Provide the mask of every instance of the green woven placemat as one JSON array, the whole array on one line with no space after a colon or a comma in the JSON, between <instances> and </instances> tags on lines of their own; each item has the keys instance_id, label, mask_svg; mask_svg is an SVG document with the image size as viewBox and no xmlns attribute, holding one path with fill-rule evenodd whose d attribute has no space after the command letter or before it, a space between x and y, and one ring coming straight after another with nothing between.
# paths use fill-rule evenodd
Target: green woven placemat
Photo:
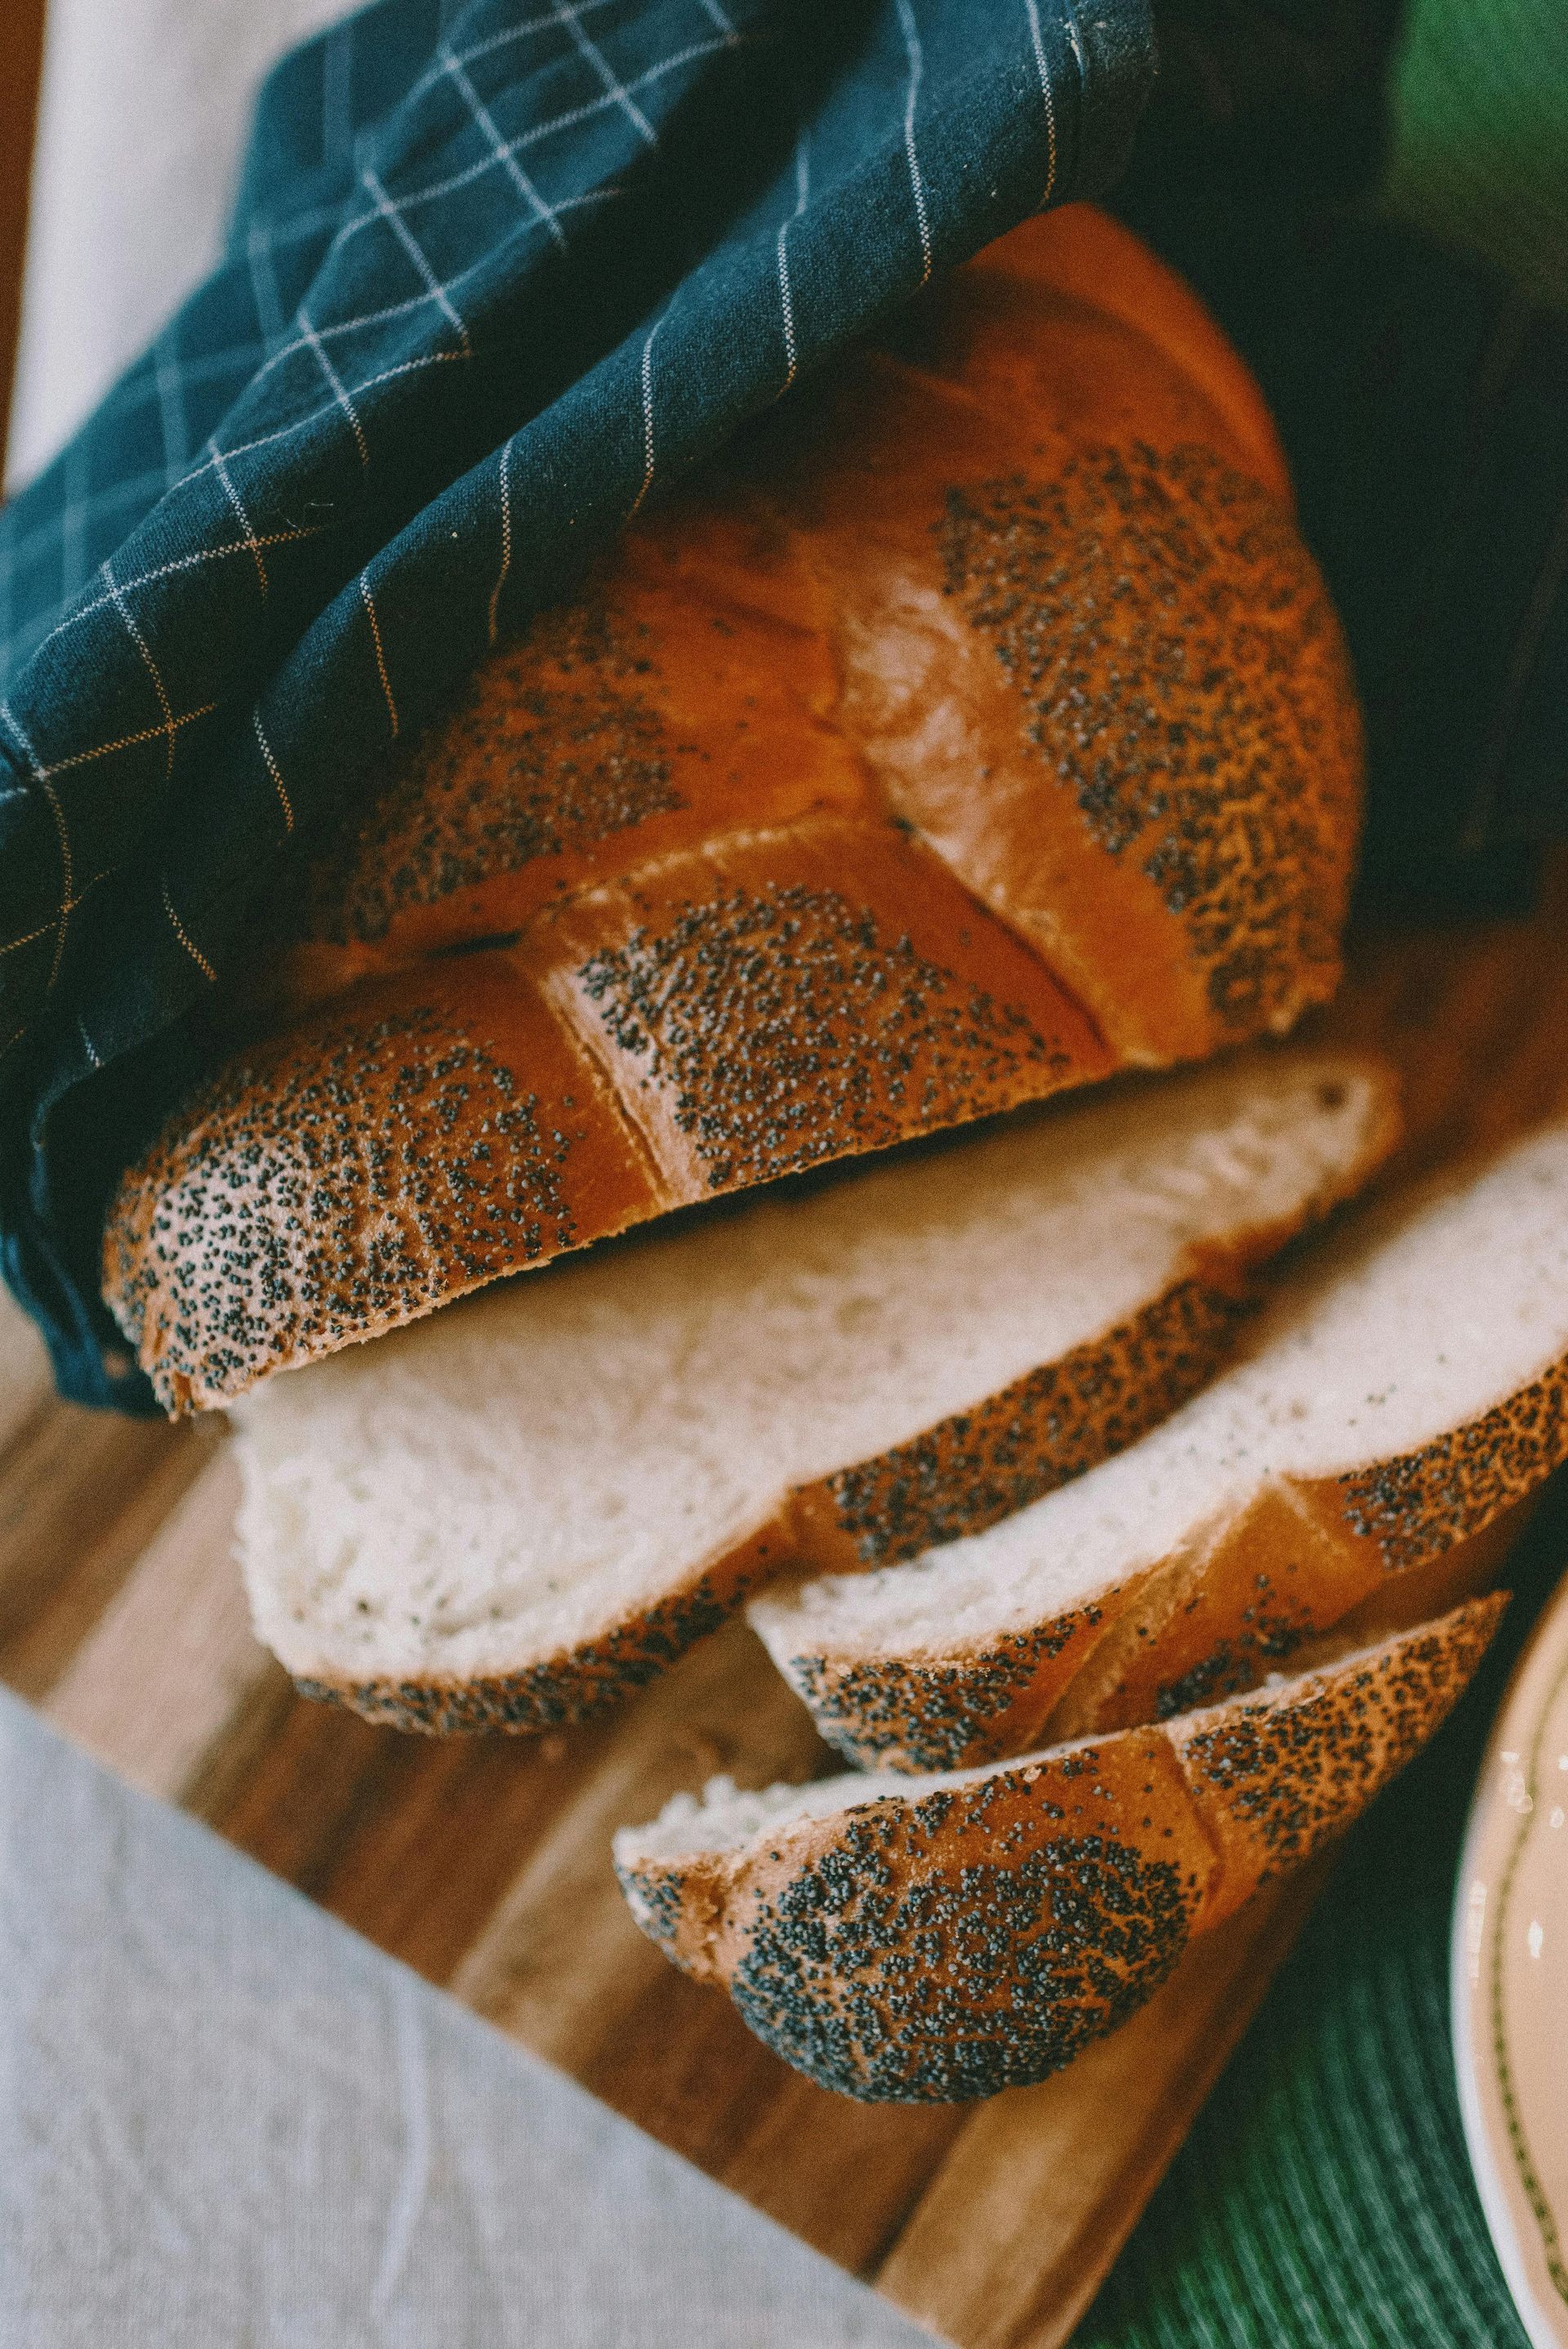
<instances>
[{"instance_id":1,"label":"green woven placemat","mask_svg":"<svg viewBox=\"0 0 1568 2349\"><path fill-rule=\"evenodd\" d=\"M1444 1733L1352 1836L1326 1895L1074 2344L1076 2349L1528 2349L1488 2237L1462 2139L1451 2058L1448 1965L1449 1916L1460 1845L1487 1734L1512 1663L1568 1557L1568 1484L1559 1479L1510 1568L1516 1600L1477 1682Z\"/></svg>"}]
</instances>

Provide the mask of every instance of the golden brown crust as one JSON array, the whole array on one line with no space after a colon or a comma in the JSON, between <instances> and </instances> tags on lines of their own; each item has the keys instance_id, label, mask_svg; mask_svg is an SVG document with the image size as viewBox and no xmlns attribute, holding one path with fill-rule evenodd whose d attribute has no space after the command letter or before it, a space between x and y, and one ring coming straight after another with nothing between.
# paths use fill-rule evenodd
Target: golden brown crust
<instances>
[{"instance_id":1,"label":"golden brown crust","mask_svg":"<svg viewBox=\"0 0 1568 2349\"><path fill-rule=\"evenodd\" d=\"M670 859L655 872L577 898L510 949L433 963L375 983L228 1064L174 1119L122 1186L104 1241L104 1290L167 1409L204 1407L231 1399L270 1371L377 1334L480 1285L674 1207L985 1115L1107 1071L1104 1046L1046 968L968 902L943 869L901 836L837 823Z\"/></svg>"},{"instance_id":2,"label":"golden brown crust","mask_svg":"<svg viewBox=\"0 0 1568 2349\"><path fill-rule=\"evenodd\" d=\"M728 836L835 815L880 817L853 746L831 722L840 690L837 662L811 578L775 527L771 549L738 526L737 500L695 510L696 491L680 508L632 533L565 607L541 616L524 637L481 662L454 709L407 743L377 800L354 814L300 882L293 875L269 916L295 945L285 965L284 1000L311 1001L349 981L480 938L512 937L554 905ZM715 549L734 541L727 576L712 576Z\"/></svg>"},{"instance_id":3,"label":"golden brown crust","mask_svg":"<svg viewBox=\"0 0 1568 2349\"><path fill-rule=\"evenodd\" d=\"M293 1296L276 1329L254 1265L297 1267L288 1174L269 1174L250 1151L294 1148L293 1104L315 1083L341 1091L342 992L375 1027L379 987L467 1035L491 949L504 955L539 1061L497 1061L531 1097L542 1131L579 1134L575 1161L606 1155L598 1221L575 1204L542 1245L469 1250L487 1278L676 1204L921 1133L1143 1061L1172 1061L1288 1022L1332 988L1357 823L1358 727L1336 624L1283 502L1278 455L1242 365L1161 265L1097 213L1036 221L934 290L894 353L868 353L762 423L698 483L643 518L573 605L484 664L459 707L403 753L379 802L327 847L280 912L294 949L256 954L273 1024L324 1007L268 1056L242 1053L125 1177L106 1235L105 1292L171 1407L222 1401L275 1367L377 1332L471 1284L461 1247L412 1246L405 1281L338 1279L319 1311ZM186 1206L190 1180L247 1199L245 1246L215 1243Z\"/></svg>"},{"instance_id":4,"label":"golden brown crust","mask_svg":"<svg viewBox=\"0 0 1568 2349\"><path fill-rule=\"evenodd\" d=\"M1335 985L1347 881L1339 843L1353 832L1359 748L1343 647L1312 564L1286 516L1255 484L1197 442L1162 450L1144 440L1079 450L1044 483L1018 474L951 490L943 523L944 591L993 657L996 691L1022 700L1027 740L1058 787L1044 810L1036 793L1008 799L974 861L1014 874L1006 900L1021 928L1038 936L1117 1043L1138 1059L1162 1060L1245 1035L1281 1030ZM975 822L944 796L934 810L929 766L912 759L898 802L907 814L936 827L965 871Z\"/></svg>"},{"instance_id":5,"label":"golden brown crust","mask_svg":"<svg viewBox=\"0 0 1568 2349\"><path fill-rule=\"evenodd\" d=\"M1209 1927L1234 1910L1258 1886L1295 1868L1350 1823L1429 1739L1467 1685L1501 1616L1506 1593L1468 1601L1447 1617L1397 1634L1347 1663L1325 1668L1270 1691L1171 1719L1168 1732L1190 1790L1217 1847L1220 1875L1201 1923Z\"/></svg>"},{"instance_id":6,"label":"golden brown crust","mask_svg":"<svg viewBox=\"0 0 1568 2349\"><path fill-rule=\"evenodd\" d=\"M1202 1531L1174 1557L1155 1563L1120 1596L1118 1620L1109 1609L1105 1637L1077 1679L1049 1708L1050 1734L1070 1735L1088 1727L1175 1715L1245 1688L1284 1663L1308 1637L1333 1625L1367 1594L1377 1567L1315 1512L1299 1484L1284 1477L1266 1484L1238 1509Z\"/></svg>"},{"instance_id":7,"label":"golden brown crust","mask_svg":"<svg viewBox=\"0 0 1568 2349\"><path fill-rule=\"evenodd\" d=\"M568 607L542 616L525 642L501 649L477 671L442 724L418 733L391 765L387 784L356 823L342 832L309 871L305 934L335 946L380 947L397 925L407 947L447 942L459 905L470 936L484 934L483 884L502 881L508 928L532 911L518 876L544 876L569 859L582 870L620 833L680 808L666 710L649 695L639 632L591 591Z\"/></svg>"},{"instance_id":8,"label":"golden brown crust","mask_svg":"<svg viewBox=\"0 0 1568 2349\"><path fill-rule=\"evenodd\" d=\"M1568 1454L1568 1358L1563 1358L1491 1410L1411 1454L1336 1481L1319 1504L1358 1539L1374 1544L1385 1571L1398 1571L1422 1564L1432 1553L1427 1527L1441 1524L1445 1546L1477 1537L1505 1510L1538 1487L1545 1464L1555 1464Z\"/></svg>"},{"instance_id":9,"label":"golden brown crust","mask_svg":"<svg viewBox=\"0 0 1568 2349\"><path fill-rule=\"evenodd\" d=\"M1052 213L1048 228L1031 224L979 255L970 269L977 275L999 267L1011 278L1035 284L1112 316L1156 347L1202 395L1222 419L1240 463L1288 510L1295 498L1284 450L1265 400L1255 378L1189 285L1166 266L1134 233L1095 206L1078 202Z\"/></svg>"},{"instance_id":10,"label":"golden brown crust","mask_svg":"<svg viewBox=\"0 0 1568 2349\"><path fill-rule=\"evenodd\" d=\"M436 1676L345 1682L308 1674L299 1683L310 1695L341 1701L377 1722L416 1731L541 1730L590 1715L645 1682L778 1574L816 1575L892 1563L937 1542L977 1531L1132 1443L1214 1373L1251 1299L1250 1274L1307 1222L1358 1189L1395 1144L1400 1129L1394 1090L1381 1064L1346 1055L1343 1064L1373 1081L1373 1102L1357 1156L1334 1168L1290 1216L1238 1228L1188 1250L1185 1268L1136 1314L903 1444L787 1494L770 1518L727 1552L702 1561L653 1606L626 1615L593 1639L511 1671L459 1681ZM1070 1659L1058 1634L1050 1658L1057 1687L1102 1619L1093 1608L1078 1623ZM832 1711L831 1682L825 1678L810 1699L823 1713ZM942 1711L938 1690L927 1687L920 1710ZM841 1709L851 1734L859 1716L853 1693ZM910 1766L943 1766L943 1752L929 1764L912 1751ZM1021 1687L1033 1682L1034 1650L1030 1668L1016 1672Z\"/></svg>"},{"instance_id":11,"label":"golden brown crust","mask_svg":"<svg viewBox=\"0 0 1568 2349\"><path fill-rule=\"evenodd\" d=\"M1039 1742L1165 1720L1253 1685L1310 1642L1347 1620L1405 1621L1429 1603L1429 1568L1461 1549L1473 1580L1501 1566L1501 1548L1487 1540L1568 1456L1568 1357L1484 1413L1420 1451L1326 1480L1274 1479L1166 1558L1063 1615L981 1642L882 1658L801 1653L784 1664L828 1740L857 1765L929 1771L991 1761Z\"/></svg>"},{"instance_id":12,"label":"golden brown crust","mask_svg":"<svg viewBox=\"0 0 1568 2349\"><path fill-rule=\"evenodd\" d=\"M1084 1674L1084 1685L1049 1715L1052 1734L1168 1716L1245 1687L1380 1594L1398 1609L1397 1579L1411 1576L1414 1605L1420 1607L1418 1576L1456 1549L1471 1546L1534 1492L1568 1455L1568 1359L1563 1359L1487 1412L1417 1451L1332 1479L1279 1481L1213 1536L1200 1555L1171 1578L1168 1590L1139 1605Z\"/></svg>"},{"instance_id":13,"label":"golden brown crust","mask_svg":"<svg viewBox=\"0 0 1568 2349\"><path fill-rule=\"evenodd\" d=\"M1209 1381L1227 1353L1238 1317L1249 1309L1243 1279L1248 1259L1239 1247L1233 1259L1213 1249L1205 1273L1181 1277L1130 1319L1021 1377L999 1393L879 1455L843 1469L796 1495L793 1519L797 1558L814 1572L888 1566L913 1558L929 1547L982 1530L1136 1441Z\"/></svg>"},{"instance_id":14,"label":"golden brown crust","mask_svg":"<svg viewBox=\"0 0 1568 2349\"><path fill-rule=\"evenodd\" d=\"M719 1628L753 1589L779 1570L780 1527L773 1522L696 1568L682 1586L665 1592L656 1603L610 1626L599 1636L513 1671L465 1678L375 1678L350 1682L300 1675L295 1683L304 1695L346 1705L369 1721L408 1732L436 1735L493 1731L530 1734L591 1718L662 1674L696 1640Z\"/></svg>"},{"instance_id":15,"label":"golden brown crust","mask_svg":"<svg viewBox=\"0 0 1568 2349\"><path fill-rule=\"evenodd\" d=\"M690 1200L759 1183L963 1123L1108 1073L1114 1064L1092 1025L1044 965L965 894L943 865L891 827L830 820L714 843L573 903L551 926L544 990L600 1064L672 1190Z\"/></svg>"},{"instance_id":16,"label":"golden brown crust","mask_svg":"<svg viewBox=\"0 0 1568 2349\"><path fill-rule=\"evenodd\" d=\"M284 1033L225 1065L153 1147L106 1233L105 1289L167 1409L211 1406L243 1391L264 1367L285 1367L418 1316L498 1276L617 1228L665 1205L633 1137L596 1108L594 1070L498 957L475 958L457 988L445 973L345 999L314 1030Z\"/></svg>"},{"instance_id":17,"label":"golden brown crust","mask_svg":"<svg viewBox=\"0 0 1568 2349\"><path fill-rule=\"evenodd\" d=\"M971 1788L917 1791L789 1827L747 1853L675 1864L617 1864L635 1918L686 1971L726 1987L748 2027L777 2053L826 2087L873 2100L958 2101L1046 2075L1130 2013L1165 1978L1184 1949L1215 1874L1212 1842L1188 1804L1169 1739L1153 1731L1073 1753L1039 1754Z\"/></svg>"},{"instance_id":18,"label":"golden brown crust","mask_svg":"<svg viewBox=\"0 0 1568 2349\"><path fill-rule=\"evenodd\" d=\"M724 1984L752 2030L820 2084L867 2099L957 2100L1040 2079L1125 2018L1163 1981L1192 1936L1221 1921L1268 1878L1298 1864L1352 1820L1444 1719L1484 1651L1503 1604L1492 1598L1266 1692L1171 1722L1030 1756L965 1787L923 1786L762 1832L742 1851L661 1861L624 1851L617 1867L638 1923L687 1971Z\"/></svg>"},{"instance_id":19,"label":"golden brown crust","mask_svg":"<svg viewBox=\"0 0 1568 2349\"><path fill-rule=\"evenodd\" d=\"M596 1638L511 1672L459 1681L436 1678L345 1682L302 1677L304 1693L341 1701L373 1721L434 1733L496 1729L531 1733L588 1717L648 1682L781 1570L820 1573L912 1556L932 1538L977 1531L1008 1511L1121 1448L1213 1371L1243 1303L1239 1286L1246 1257L1239 1247L1233 1264L1215 1263L1210 1280L1182 1279L1132 1320L904 1445L790 1495L769 1524L644 1611L630 1613Z\"/></svg>"},{"instance_id":20,"label":"golden brown crust","mask_svg":"<svg viewBox=\"0 0 1568 2349\"><path fill-rule=\"evenodd\" d=\"M1104 285L1131 269L1126 234L1088 212L1031 222L949 283L908 327L903 357L874 357L818 393L820 421L805 401L769 420L746 480L786 480L785 502L840 617L846 718L882 791L977 893L1048 957L1127 1057L1161 1062L1288 1022L1333 988L1357 817L1360 726L1339 631L1314 567L1293 533L1273 433L1233 429L1239 364L1212 365L1217 333L1195 334L1184 288L1143 313L1087 290L1096 244Z\"/></svg>"},{"instance_id":21,"label":"golden brown crust","mask_svg":"<svg viewBox=\"0 0 1568 2349\"><path fill-rule=\"evenodd\" d=\"M781 1670L808 1707L821 1736L856 1767L927 1772L986 1761L1027 1748L1057 1699L1092 1652L1101 1630L1121 1612L1122 1592L1114 1586L1091 1601L1026 1629L1004 1630L988 1641L944 1646L937 1639L921 1654L863 1657L802 1651L779 1659Z\"/></svg>"}]
</instances>

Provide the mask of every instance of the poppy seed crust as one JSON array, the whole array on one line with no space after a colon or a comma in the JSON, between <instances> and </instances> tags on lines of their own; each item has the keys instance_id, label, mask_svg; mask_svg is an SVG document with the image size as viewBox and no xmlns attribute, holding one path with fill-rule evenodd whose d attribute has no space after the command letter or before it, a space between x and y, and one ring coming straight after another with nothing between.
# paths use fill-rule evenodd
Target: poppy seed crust
<instances>
[{"instance_id":1,"label":"poppy seed crust","mask_svg":"<svg viewBox=\"0 0 1568 2349\"><path fill-rule=\"evenodd\" d=\"M950 491L940 536L945 589L985 638L1024 709L1023 740L1073 798L1092 838L1111 858L1135 860L1184 929L1222 1034L1255 1033L1298 1002L1305 977L1317 972L1322 993L1336 970L1359 768L1359 725L1342 640L1324 587L1287 514L1267 492L1201 444L1161 450L1136 443L1082 450L1048 481L1017 475Z\"/></svg>"},{"instance_id":2,"label":"poppy seed crust","mask_svg":"<svg viewBox=\"0 0 1568 2349\"><path fill-rule=\"evenodd\" d=\"M1346 1827L1435 1732L1470 1681L1505 1604L1495 1595L1362 1648L1351 1648L1284 1683L1170 1722L1069 1743L954 1777L913 1777L896 1793L884 1782L858 1798L854 1777L748 1798L723 1779L698 1807L682 1796L653 1827L619 1836L615 1861L639 1925L699 1979L722 1982L754 2033L820 2085L869 2100L954 2102L1040 2080L1130 2016L1168 1977L1191 1940L1231 1917L1266 1881L1299 1865Z\"/></svg>"},{"instance_id":3,"label":"poppy seed crust","mask_svg":"<svg viewBox=\"0 0 1568 2349\"><path fill-rule=\"evenodd\" d=\"M168 1408L242 1392L264 1368L283 1366L421 1312L508 1269L573 1245L576 1231L562 1174L573 1143L511 1070L434 1008L420 1006L365 1022L347 1018L311 1034L303 1051L287 1036L227 1064L177 1117L127 1183L130 1210L110 1219L106 1245L106 1293Z\"/></svg>"},{"instance_id":4,"label":"poppy seed crust","mask_svg":"<svg viewBox=\"0 0 1568 2349\"><path fill-rule=\"evenodd\" d=\"M409 743L367 811L356 810L314 861L294 925L301 935L339 944L381 942L400 913L543 859L562 857L680 807L666 730L654 697L651 661L635 631L590 590L576 602L539 616L524 640L499 650L477 670L457 700Z\"/></svg>"},{"instance_id":5,"label":"poppy seed crust","mask_svg":"<svg viewBox=\"0 0 1568 2349\"><path fill-rule=\"evenodd\" d=\"M978 1857L955 1870L910 1871L899 1837L860 1826L846 1829L839 1846L759 1911L731 1990L738 2013L759 2038L820 2085L871 2101L962 2101L1046 2077L1130 2014L1167 1978L1187 1943L1188 1912L1178 1868L1107 1834L1066 1837L1007 1864Z\"/></svg>"}]
</instances>

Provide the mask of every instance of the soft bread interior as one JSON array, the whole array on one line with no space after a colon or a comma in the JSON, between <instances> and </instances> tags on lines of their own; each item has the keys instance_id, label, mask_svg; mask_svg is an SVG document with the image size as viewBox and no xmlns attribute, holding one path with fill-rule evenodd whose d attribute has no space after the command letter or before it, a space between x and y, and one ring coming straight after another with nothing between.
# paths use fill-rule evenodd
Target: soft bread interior
<instances>
[{"instance_id":1,"label":"soft bread interior","mask_svg":"<svg viewBox=\"0 0 1568 2349\"><path fill-rule=\"evenodd\" d=\"M699 1794L677 1793L655 1819L642 1826L622 1827L614 1836L612 1851L618 1865L633 1867L650 1861L671 1861L727 1854L763 1845L768 1835L811 1819L829 1817L886 1795L911 1800L913 1789L920 1794L976 1781L999 1767L1018 1767L1010 1764L913 1777L900 1772L854 1772L798 1785L777 1784L757 1790L741 1789L727 1774L710 1777Z\"/></svg>"},{"instance_id":2,"label":"soft bread interior","mask_svg":"<svg viewBox=\"0 0 1568 2349\"><path fill-rule=\"evenodd\" d=\"M1244 1357L1138 1444L992 1527L895 1568L859 1577L824 1577L752 1603L751 1619L780 1662L803 1654L881 1658L943 1651L1050 1619L1173 1553L1274 1477L1323 1478L1402 1456L1475 1418L1529 1382L1568 1350L1568 1124L1529 1137L1480 1173L1450 1174L1334 1234L1281 1283L1248 1337Z\"/></svg>"},{"instance_id":3,"label":"soft bread interior","mask_svg":"<svg viewBox=\"0 0 1568 2349\"><path fill-rule=\"evenodd\" d=\"M292 1671L324 1682L454 1681L515 1670L579 1645L647 1607L769 1518L788 1489L893 1446L1113 1326L1162 1293L1205 1242L1294 1226L1365 1164L1388 1119L1387 1078L1343 1055L1264 1053L1062 1113L1030 1113L930 1152L855 1170L837 1182L531 1274L335 1359L273 1380L235 1409L245 1487L240 1545L259 1630Z\"/></svg>"}]
</instances>

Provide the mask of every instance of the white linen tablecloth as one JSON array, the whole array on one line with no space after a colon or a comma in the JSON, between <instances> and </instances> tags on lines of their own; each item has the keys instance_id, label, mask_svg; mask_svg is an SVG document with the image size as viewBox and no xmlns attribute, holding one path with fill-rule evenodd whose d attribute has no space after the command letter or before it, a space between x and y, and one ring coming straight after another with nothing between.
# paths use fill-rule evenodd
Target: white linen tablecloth
<instances>
[{"instance_id":1,"label":"white linen tablecloth","mask_svg":"<svg viewBox=\"0 0 1568 2349\"><path fill-rule=\"evenodd\" d=\"M43 465L217 257L255 92L268 67L292 43L351 13L350 0L48 0L18 359L7 458L7 485L15 487Z\"/></svg>"},{"instance_id":2,"label":"white linen tablecloth","mask_svg":"<svg viewBox=\"0 0 1568 2349\"><path fill-rule=\"evenodd\" d=\"M67 1745L16 1700L0 1693L0 2341L8 2349L915 2349L931 2340L874 2294L268 1875L191 1819L139 1794Z\"/></svg>"}]
</instances>

